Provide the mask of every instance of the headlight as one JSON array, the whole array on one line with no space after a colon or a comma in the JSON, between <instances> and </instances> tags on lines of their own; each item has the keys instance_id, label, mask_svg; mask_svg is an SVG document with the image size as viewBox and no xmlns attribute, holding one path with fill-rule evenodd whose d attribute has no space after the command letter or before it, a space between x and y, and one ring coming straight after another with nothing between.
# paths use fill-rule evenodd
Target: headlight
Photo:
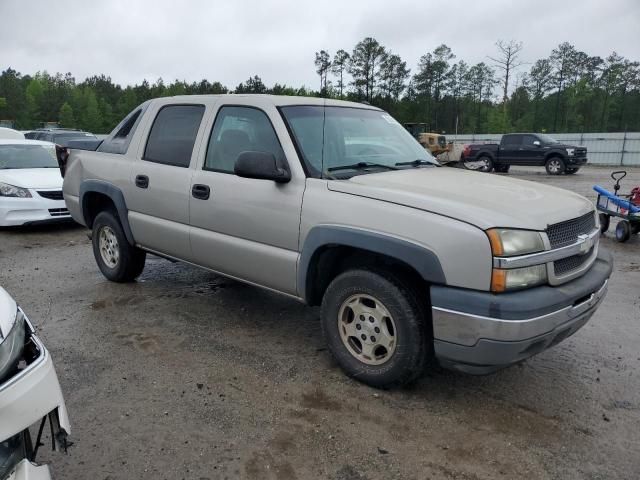
<instances>
[{"instance_id":1,"label":"headlight","mask_svg":"<svg viewBox=\"0 0 640 480\"><path fill-rule=\"evenodd\" d=\"M513 290L531 287L542 284L547 282L547 272L546 265L542 264L527 267L511 269L500 269L494 268L492 273L491 288L492 292L497 293L503 292L509 290Z\"/></svg>"},{"instance_id":2,"label":"headlight","mask_svg":"<svg viewBox=\"0 0 640 480\"><path fill-rule=\"evenodd\" d=\"M0 196L11 197L15 197L28 198L32 197L28 189L23 188L0 182Z\"/></svg>"},{"instance_id":3,"label":"headlight","mask_svg":"<svg viewBox=\"0 0 640 480\"><path fill-rule=\"evenodd\" d=\"M0 331L0 381L15 367L24 347L26 327L23 312L18 308L15 319L6 332Z\"/></svg>"},{"instance_id":4,"label":"headlight","mask_svg":"<svg viewBox=\"0 0 640 480\"><path fill-rule=\"evenodd\" d=\"M576 149L570 148L566 148L566 153L567 151L568 156L573 156L574 154L574 150Z\"/></svg>"},{"instance_id":5,"label":"headlight","mask_svg":"<svg viewBox=\"0 0 640 480\"><path fill-rule=\"evenodd\" d=\"M521 255L543 251L545 248L541 234L535 231L508 229L492 229L487 231L488 236L490 241L493 255L497 257Z\"/></svg>"}]
</instances>

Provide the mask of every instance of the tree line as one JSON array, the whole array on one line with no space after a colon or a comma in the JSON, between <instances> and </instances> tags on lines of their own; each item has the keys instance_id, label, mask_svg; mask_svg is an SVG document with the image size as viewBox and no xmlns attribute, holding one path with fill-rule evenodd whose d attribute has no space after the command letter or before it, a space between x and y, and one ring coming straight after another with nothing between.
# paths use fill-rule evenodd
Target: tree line
<instances>
[{"instance_id":1,"label":"tree line","mask_svg":"<svg viewBox=\"0 0 640 480\"><path fill-rule=\"evenodd\" d=\"M0 120L11 120L16 128L27 129L39 127L45 122L57 122L60 126L102 133L109 132L127 113L149 98L188 94L252 93L329 97L369 103L387 110L401 122L426 123L429 130L450 133L503 133L513 131L580 132L640 130L640 63L625 58L614 52L605 58L588 55L567 42L560 44L545 58L527 64L522 56L523 44L513 40L496 42L494 52L483 61L472 65L457 59L451 48L443 44L421 56L413 73L401 57L370 36L355 44L351 51L341 49L332 54L324 49L315 53L314 64L319 79L318 88L295 87L277 83L268 88L257 74L231 89L218 82L204 79L199 82L175 81L166 85L161 78L152 83L146 80L132 86L120 86L107 75L96 75L79 82L70 74L39 72L29 76L7 67L0 75Z\"/></svg>"}]
</instances>

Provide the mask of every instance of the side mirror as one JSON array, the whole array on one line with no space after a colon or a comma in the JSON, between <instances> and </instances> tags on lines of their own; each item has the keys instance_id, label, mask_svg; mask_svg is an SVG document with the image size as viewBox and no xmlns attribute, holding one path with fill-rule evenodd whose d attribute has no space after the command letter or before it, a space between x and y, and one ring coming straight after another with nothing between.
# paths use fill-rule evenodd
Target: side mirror
<instances>
[{"instance_id":1,"label":"side mirror","mask_svg":"<svg viewBox=\"0 0 640 480\"><path fill-rule=\"evenodd\" d=\"M286 183L290 181L291 175L287 168L279 166L275 156L271 153L255 151L245 151L240 154L235 162L234 169L235 174L241 177L259 179L271 180L280 183Z\"/></svg>"},{"instance_id":2,"label":"side mirror","mask_svg":"<svg viewBox=\"0 0 640 480\"><path fill-rule=\"evenodd\" d=\"M537 147L540 147L541 144L540 141L536 140L534 142L533 140L533 145Z\"/></svg>"}]
</instances>

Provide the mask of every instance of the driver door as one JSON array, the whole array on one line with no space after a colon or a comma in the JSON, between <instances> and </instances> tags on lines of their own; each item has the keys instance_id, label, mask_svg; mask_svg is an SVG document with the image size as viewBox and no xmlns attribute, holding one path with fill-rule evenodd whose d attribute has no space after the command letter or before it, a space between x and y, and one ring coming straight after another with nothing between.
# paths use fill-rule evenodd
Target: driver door
<instances>
[{"instance_id":1,"label":"driver door","mask_svg":"<svg viewBox=\"0 0 640 480\"><path fill-rule=\"evenodd\" d=\"M234 172L235 161L242 151L257 151L270 153L283 162L287 161L274 125L286 133L286 128L274 106L269 112L254 107L237 105L222 105L217 113L200 166L193 175L190 202L190 238L193 257L197 263L226 275L291 294L296 295L296 271L300 217L305 180L297 169L291 169L291 180L287 183L277 183L273 181L239 177Z\"/></svg>"}]
</instances>

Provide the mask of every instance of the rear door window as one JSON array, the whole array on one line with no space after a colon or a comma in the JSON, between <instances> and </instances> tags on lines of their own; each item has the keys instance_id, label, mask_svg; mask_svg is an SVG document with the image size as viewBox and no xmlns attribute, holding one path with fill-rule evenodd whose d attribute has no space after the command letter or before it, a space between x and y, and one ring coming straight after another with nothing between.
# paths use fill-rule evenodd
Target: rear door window
<instances>
[{"instance_id":1,"label":"rear door window","mask_svg":"<svg viewBox=\"0 0 640 480\"><path fill-rule=\"evenodd\" d=\"M516 148L520 146L521 144L521 140L522 140L521 136L513 135L506 135L505 137L504 135L502 142L502 146L505 148Z\"/></svg>"},{"instance_id":2,"label":"rear door window","mask_svg":"<svg viewBox=\"0 0 640 480\"><path fill-rule=\"evenodd\" d=\"M205 110L204 105L167 105L160 110L155 119L147 140L143 160L186 168L189 166L196 138Z\"/></svg>"}]
</instances>

